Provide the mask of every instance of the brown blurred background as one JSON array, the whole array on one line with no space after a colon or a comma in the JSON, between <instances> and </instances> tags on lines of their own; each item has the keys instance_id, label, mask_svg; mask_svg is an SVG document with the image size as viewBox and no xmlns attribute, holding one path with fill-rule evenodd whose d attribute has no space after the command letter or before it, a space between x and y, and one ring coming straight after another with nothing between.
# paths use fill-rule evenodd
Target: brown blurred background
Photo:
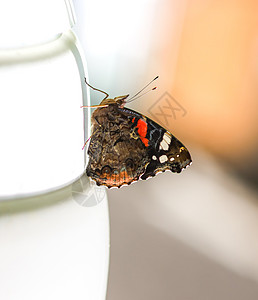
<instances>
[{"instance_id":1,"label":"brown blurred background","mask_svg":"<svg viewBox=\"0 0 258 300\"><path fill-rule=\"evenodd\" d=\"M111 263L107 299L173 299L180 300L199 299L258 299L258 239L256 231L258 223L257 181L258 177L257 141L258 127L258 90L257 86L258 70L258 2L250 0L221 1L209 0L186 1L164 0L120 2L116 1L99 1L95 2L76 0L75 5L78 19L77 31L83 45L88 62L90 82L114 96L128 93L133 94L158 74L157 90L132 103L129 107L147 115L164 125L187 146L193 157L193 165L178 176L167 172L150 180L108 192L110 208L111 236ZM92 92L92 102L99 103L102 96ZM169 103L173 108L167 108Z\"/></svg>"}]
</instances>

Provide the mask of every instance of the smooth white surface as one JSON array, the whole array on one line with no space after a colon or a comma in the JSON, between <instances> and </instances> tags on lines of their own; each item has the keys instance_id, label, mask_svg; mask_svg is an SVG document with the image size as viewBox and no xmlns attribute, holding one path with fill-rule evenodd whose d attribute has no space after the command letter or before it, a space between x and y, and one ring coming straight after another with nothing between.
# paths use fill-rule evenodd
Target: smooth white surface
<instances>
[{"instance_id":1,"label":"smooth white surface","mask_svg":"<svg viewBox=\"0 0 258 300\"><path fill-rule=\"evenodd\" d=\"M79 177L84 172L84 153L81 149L84 142L83 110L79 108L82 104L82 95L81 78L73 50L76 46L76 38L72 32L68 31L55 41L39 46L16 50L0 51L0 80L1 84L0 97L0 130L1 134L0 179L0 198L30 194L52 189L66 184Z\"/></svg>"},{"instance_id":2,"label":"smooth white surface","mask_svg":"<svg viewBox=\"0 0 258 300\"><path fill-rule=\"evenodd\" d=\"M70 28L74 21L73 10L69 0L15 1L15 0L0 2L0 25L2 29L0 45L0 134L1 138L0 179L0 200L0 299L10 300L73 299L80 300L88 299L101 300L105 299L107 282L109 257L109 225L107 201L105 190L90 185L88 178L84 175L78 180L74 182L84 171L85 163L84 151L81 149L89 129L87 116L91 112L83 112L80 105L90 103L84 83L84 74L88 72L76 38ZM66 186L61 189L55 190L62 186Z\"/></svg>"},{"instance_id":3,"label":"smooth white surface","mask_svg":"<svg viewBox=\"0 0 258 300\"><path fill-rule=\"evenodd\" d=\"M101 202L93 207L80 206L73 196L73 189L77 187L74 184L58 191L41 196L13 201L0 202L0 280L1 284L0 293L0 299L9 300L23 299L30 300L44 300L69 299L83 300L88 299L101 300L105 299L109 256L109 226L107 200L105 190ZM86 188L82 187L81 198L86 197L90 189L87 185Z\"/></svg>"},{"instance_id":4,"label":"smooth white surface","mask_svg":"<svg viewBox=\"0 0 258 300\"><path fill-rule=\"evenodd\" d=\"M72 5L70 0L36 0L38 1L30 0L9 0L7 1L0 1L0 25L1 31L0 48L4 48L23 47L42 43L54 39L56 36L69 29L75 23Z\"/></svg>"}]
</instances>

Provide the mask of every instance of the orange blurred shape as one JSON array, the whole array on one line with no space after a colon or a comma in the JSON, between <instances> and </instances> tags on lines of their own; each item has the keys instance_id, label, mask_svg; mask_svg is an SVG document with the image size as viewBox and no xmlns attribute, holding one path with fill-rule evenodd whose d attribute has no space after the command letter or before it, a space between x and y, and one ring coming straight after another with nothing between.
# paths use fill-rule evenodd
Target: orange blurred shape
<instances>
[{"instance_id":1,"label":"orange blurred shape","mask_svg":"<svg viewBox=\"0 0 258 300\"><path fill-rule=\"evenodd\" d=\"M181 12L183 17L178 19L182 24L176 24L172 17L166 26L166 32L159 42L162 46L158 50L163 53L162 60L162 76L167 78L163 88L167 90L188 111L186 116L169 125L171 132L176 131L179 137L184 137L225 158L235 160L246 154L253 155L257 146L258 122L257 124L258 110L257 67L258 63L257 57L258 49L258 1L233 0L219 1L194 0L196 1L181 1L185 6ZM171 60L176 47L178 47L175 68L171 67ZM174 32L177 25L181 29L180 38L176 41ZM173 3L167 0L167 9Z\"/></svg>"}]
</instances>

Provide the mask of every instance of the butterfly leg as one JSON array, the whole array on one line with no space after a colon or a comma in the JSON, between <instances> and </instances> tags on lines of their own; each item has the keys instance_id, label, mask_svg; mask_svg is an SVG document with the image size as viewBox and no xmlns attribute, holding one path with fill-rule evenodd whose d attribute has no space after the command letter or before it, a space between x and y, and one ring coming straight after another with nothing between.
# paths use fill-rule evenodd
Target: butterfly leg
<instances>
[{"instance_id":1,"label":"butterfly leg","mask_svg":"<svg viewBox=\"0 0 258 300\"><path fill-rule=\"evenodd\" d=\"M101 127L103 126L99 123L99 122L95 116L94 119L95 120L97 125L99 126L93 134L91 134L91 136L87 139L82 148L83 151L85 147L89 141L92 137L93 136L95 135L100 128Z\"/></svg>"}]
</instances>

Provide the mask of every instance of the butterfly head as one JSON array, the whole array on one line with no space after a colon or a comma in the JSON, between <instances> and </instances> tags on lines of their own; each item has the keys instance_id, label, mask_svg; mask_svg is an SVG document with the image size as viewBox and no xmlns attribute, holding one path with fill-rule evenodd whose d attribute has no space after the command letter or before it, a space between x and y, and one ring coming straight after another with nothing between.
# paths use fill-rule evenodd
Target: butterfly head
<instances>
[{"instance_id":1,"label":"butterfly head","mask_svg":"<svg viewBox=\"0 0 258 300\"><path fill-rule=\"evenodd\" d=\"M100 104L101 106L104 105L116 104L120 107L124 107L124 106L126 103L126 99L128 98L129 94L127 95L119 96L112 99L110 98L103 99L101 103Z\"/></svg>"}]
</instances>

